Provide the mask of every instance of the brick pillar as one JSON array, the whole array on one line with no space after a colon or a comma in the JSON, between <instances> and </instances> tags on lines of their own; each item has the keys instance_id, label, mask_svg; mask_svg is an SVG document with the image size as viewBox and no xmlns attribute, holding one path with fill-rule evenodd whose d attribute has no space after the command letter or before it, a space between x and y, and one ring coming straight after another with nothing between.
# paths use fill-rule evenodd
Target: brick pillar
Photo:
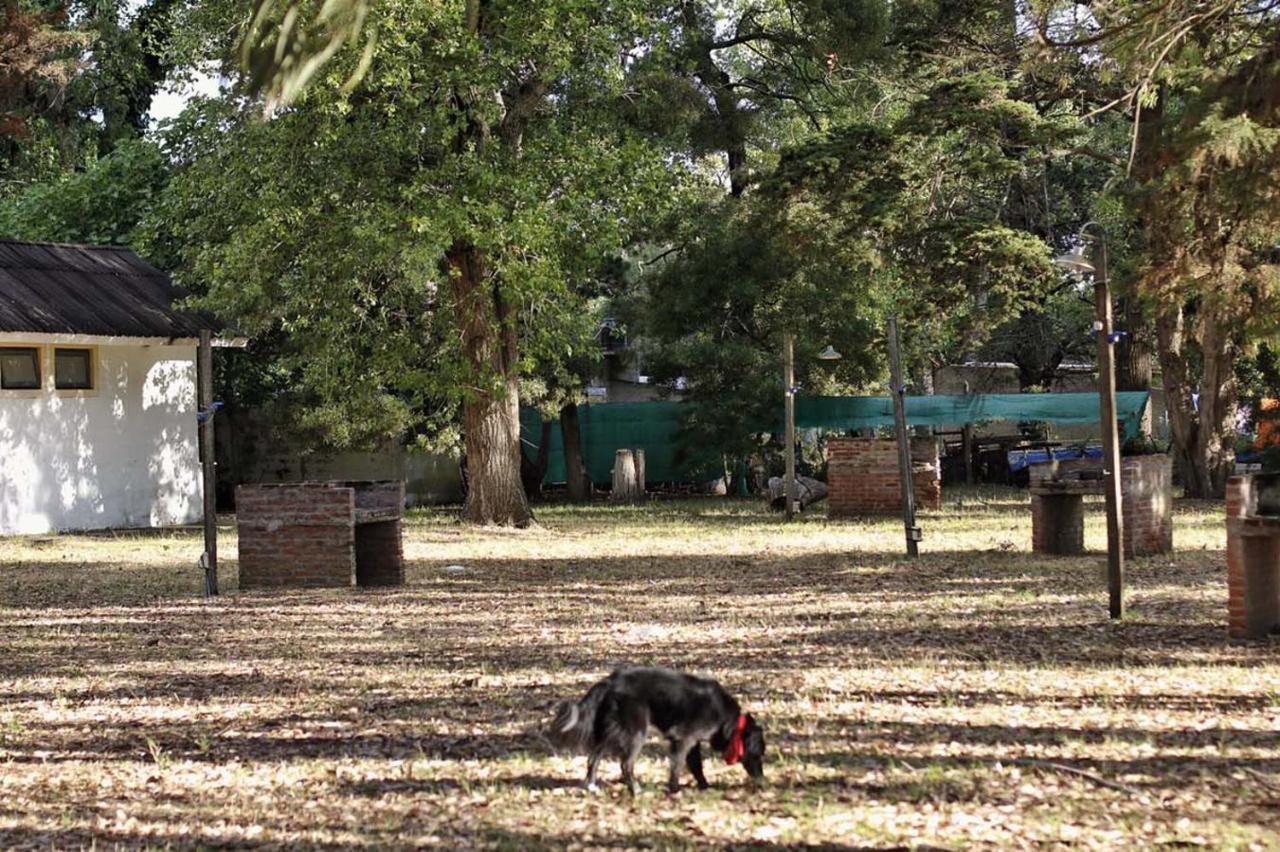
<instances>
[{"instance_id":1,"label":"brick pillar","mask_svg":"<svg viewBox=\"0 0 1280 852\"><path fill-rule=\"evenodd\" d=\"M1234 521L1244 517L1250 510L1252 486L1251 478L1247 476L1239 476L1228 479L1225 496L1227 523L1227 541L1228 633L1233 639L1246 637L1245 584L1244 557L1241 537Z\"/></svg>"},{"instance_id":2,"label":"brick pillar","mask_svg":"<svg viewBox=\"0 0 1280 852\"><path fill-rule=\"evenodd\" d=\"M402 518L404 499L404 482L399 480L382 481L358 481L341 484L355 489L356 520L355 539L356 583L360 586L381 586L402 585L404 581L404 568L402 538Z\"/></svg>"},{"instance_id":3,"label":"brick pillar","mask_svg":"<svg viewBox=\"0 0 1280 852\"><path fill-rule=\"evenodd\" d=\"M1124 530L1124 551L1126 556L1139 556L1172 551L1172 458L1166 455L1124 457L1121 466L1121 481Z\"/></svg>"},{"instance_id":4,"label":"brick pillar","mask_svg":"<svg viewBox=\"0 0 1280 852\"><path fill-rule=\"evenodd\" d=\"M404 585L404 571L401 520L361 524L356 527L355 540L356 581L358 586L381 586Z\"/></svg>"},{"instance_id":5,"label":"brick pillar","mask_svg":"<svg viewBox=\"0 0 1280 852\"><path fill-rule=\"evenodd\" d=\"M1280 481L1275 473L1230 478L1227 487L1228 632L1234 638L1265 638L1280 631L1280 524L1276 523L1274 506L1259 506Z\"/></svg>"},{"instance_id":6,"label":"brick pillar","mask_svg":"<svg viewBox=\"0 0 1280 852\"><path fill-rule=\"evenodd\" d=\"M901 490L896 441L892 439L830 438L827 443L828 473L828 517L834 519L857 517L862 515L898 512L901 508ZM913 442L913 475L917 505L923 508L939 508L941 491L936 442L931 438Z\"/></svg>"},{"instance_id":7,"label":"brick pillar","mask_svg":"<svg viewBox=\"0 0 1280 852\"><path fill-rule=\"evenodd\" d=\"M1080 494L1065 494L1033 493L1031 497L1033 552L1060 555L1077 555L1084 552L1084 522L1083 499Z\"/></svg>"},{"instance_id":8,"label":"brick pillar","mask_svg":"<svg viewBox=\"0 0 1280 852\"><path fill-rule=\"evenodd\" d=\"M910 452L913 465L913 476L917 508L941 509L941 466L937 438L931 437L911 438L910 443Z\"/></svg>"}]
</instances>

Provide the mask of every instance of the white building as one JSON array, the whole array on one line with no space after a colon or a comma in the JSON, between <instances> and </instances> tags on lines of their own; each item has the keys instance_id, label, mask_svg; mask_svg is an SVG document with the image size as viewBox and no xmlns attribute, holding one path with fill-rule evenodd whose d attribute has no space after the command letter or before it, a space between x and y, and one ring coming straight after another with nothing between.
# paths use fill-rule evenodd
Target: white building
<instances>
[{"instance_id":1,"label":"white building","mask_svg":"<svg viewBox=\"0 0 1280 852\"><path fill-rule=\"evenodd\" d=\"M202 517L202 485L198 455L195 357L197 337L201 329L219 330L216 321L206 315L175 310L173 303L185 296L166 275L124 248L75 246L0 240L0 535L121 527L154 527L193 523Z\"/></svg>"}]
</instances>

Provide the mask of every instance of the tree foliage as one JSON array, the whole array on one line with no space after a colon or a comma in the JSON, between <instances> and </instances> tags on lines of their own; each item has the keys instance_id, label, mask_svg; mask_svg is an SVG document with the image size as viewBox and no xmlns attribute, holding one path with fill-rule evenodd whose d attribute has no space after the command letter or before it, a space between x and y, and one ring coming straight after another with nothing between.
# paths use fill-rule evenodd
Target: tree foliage
<instances>
[{"instance_id":1,"label":"tree foliage","mask_svg":"<svg viewBox=\"0 0 1280 852\"><path fill-rule=\"evenodd\" d=\"M368 20L382 33L368 57L345 55L316 71L305 94L264 123L249 106L212 105L188 142L187 163L174 183L167 219L178 224L186 277L208 284L207 305L241 319L251 334L283 333L291 343L293 368L314 402L303 418L340 444L401 432L409 426L452 421L461 408L474 496L487 459L519 454L515 413L521 388L552 385L564 364L591 347L594 333L584 287L671 189L671 174L656 148L615 120L623 76L617 53L634 39L635 8L582 2L487 4L472 17L447 4L380 3ZM524 522L523 496L500 509L477 508L475 520Z\"/></svg>"},{"instance_id":2,"label":"tree foliage","mask_svg":"<svg viewBox=\"0 0 1280 852\"><path fill-rule=\"evenodd\" d=\"M1211 2L1167 2L1106 2L1092 5L1087 16L1068 15L1051 3L1042 9L1042 37L1060 52L1094 58L1105 69L1111 97L1097 109L1121 111L1131 128L1118 195L1136 238L1136 284L1154 313L1174 446L1189 494L1220 495L1232 469L1237 391L1234 363L1257 335L1273 334L1276 296L1275 240L1280 213L1274 176L1280 159L1277 89L1280 29L1275 3Z\"/></svg>"},{"instance_id":3,"label":"tree foliage","mask_svg":"<svg viewBox=\"0 0 1280 852\"><path fill-rule=\"evenodd\" d=\"M149 217L168 180L170 164L157 144L149 141L131 139L107 156L94 161L84 171L70 172L31 186L21 193L0 201L0 234L25 239L105 245L134 245L142 238L139 228Z\"/></svg>"},{"instance_id":4,"label":"tree foliage","mask_svg":"<svg viewBox=\"0 0 1280 852\"><path fill-rule=\"evenodd\" d=\"M1070 117L1046 116L1011 94L1011 85L986 70L927 83L886 121L848 121L783 150L774 169L761 177L746 198L729 198L688 219L698 225L676 239L678 253L654 274L638 317L664 381L685 378L694 409L690 439L702 446L749 452L760 425L775 422L779 397L781 336L797 334L799 371L807 391L834 391L873 386L884 369L883 322L891 312L904 318L916 363L925 367L976 351L995 324L1036 306L1058 283L1046 241L1015 218L1009 187L1042 166L1041 152L1076 133ZM811 360L829 342L847 356L834 369ZM846 114L864 114L853 102Z\"/></svg>"},{"instance_id":5,"label":"tree foliage","mask_svg":"<svg viewBox=\"0 0 1280 852\"><path fill-rule=\"evenodd\" d=\"M1217 0L1098 0L1094 2L739 0L533 0L260 0L250 9L237 2L74 0L65 18L11 2L0 68L0 107L9 118L0 229L30 237L137 243L256 339L267 367L249 383L288 405L298 427L318 442L354 446L408 433L465 446L476 487L468 517L522 524L529 515L518 486L518 404L536 404L550 415L577 398L597 359L598 320L621 310L653 376L692 399L689 439L701 448L746 455L779 404L781 336L796 334L800 381L808 391L877 389L883 377L881 329L889 313L902 319L910 372L923 379L934 365L974 357L1015 359L1026 387L1049 384L1062 360L1091 353L1086 310L1063 285L1050 260L1089 219L1106 239L1125 339L1121 375L1133 387L1150 381L1147 346L1158 349L1181 466L1194 493L1213 493L1229 468L1237 357L1274 332L1280 43L1275 4ZM147 108L161 80L214 66L232 80L227 93L195 104L161 135L148 125ZM836 366L812 360L829 343L846 355Z\"/></svg>"}]
</instances>

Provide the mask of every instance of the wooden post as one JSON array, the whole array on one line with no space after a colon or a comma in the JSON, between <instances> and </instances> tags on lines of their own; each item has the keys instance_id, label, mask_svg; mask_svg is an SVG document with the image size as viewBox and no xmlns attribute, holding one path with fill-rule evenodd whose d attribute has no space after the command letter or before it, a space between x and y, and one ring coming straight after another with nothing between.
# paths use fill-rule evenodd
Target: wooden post
<instances>
[{"instance_id":1,"label":"wooden post","mask_svg":"<svg viewBox=\"0 0 1280 852\"><path fill-rule=\"evenodd\" d=\"M1095 296L1098 324L1098 343L1100 417L1102 422L1104 445L1104 486L1107 520L1109 611L1112 619L1122 618L1124 613L1123 592L1124 564L1120 440L1115 408L1115 394L1114 345L1111 340L1113 325L1112 309L1107 272L1106 244L1099 236L1098 245L1098 260L1095 278Z\"/></svg>"},{"instance_id":2,"label":"wooden post","mask_svg":"<svg viewBox=\"0 0 1280 852\"><path fill-rule=\"evenodd\" d=\"M645 450L641 448L633 449L633 459L635 472L636 488L636 499L644 499L646 492Z\"/></svg>"},{"instance_id":3,"label":"wooden post","mask_svg":"<svg viewBox=\"0 0 1280 852\"><path fill-rule=\"evenodd\" d=\"M794 364L794 334L787 333L784 338L785 438L785 475L784 479L785 511L787 520L793 519L797 499L795 445L795 410L794 389L795 385Z\"/></svg>"},{"instance_id":4,"label":"wooden post","mask_svg":"<svg viewBox=\"0 0 1280 852\"><path fill-rule=\"evenodd\" d=\"M919 532L915 524L914 482L907 424L905 414L904 386L901 373L900 344L896 316L888 319L888 342L889 346L891 394L893 402L895 429L898 447L901 500L907 556L914 558L918 555Z\"/></svg>"},{"instance_id":5,"label":"wooden post","mask_svg":"<svg viewBox=\"0 0 1280 852\"><path fill-rule=\"evenodd\" d=\"M973 485L976 479L975 472L974 446L973 441L973 423L966 423L962 430L962 452L964 460L965 480L967 485Z\"/></svg>"},{"instance_id":6,"label":"wooden post","mask_svg":"<svg viewBox=\"0 0 1280 852\"><path fill-rule=\"evenodd\" d=\"M205 592L209 597L218 595L217 566L216 473L215 462L212 359L212 336L209 330L200 330L199 337L197 359L198 410L204 418L198 425L199 454L202 466Z\"/></svg>"}]
</instances>

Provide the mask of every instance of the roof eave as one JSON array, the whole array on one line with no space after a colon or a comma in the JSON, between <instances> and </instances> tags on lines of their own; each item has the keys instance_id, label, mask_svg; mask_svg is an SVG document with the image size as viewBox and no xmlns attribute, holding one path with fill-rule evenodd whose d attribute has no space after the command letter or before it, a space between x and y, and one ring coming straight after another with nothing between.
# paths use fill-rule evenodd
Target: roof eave
<instances>
[{"instance_id":1,"label":"roof eave","mask_svg":"<svg viewBox=\"0 0 1280 852\"><path fill-rule=\"evenodd\" d=\"M56 332L0 331L0 345L28 344L33 345L121 345L144 346L195 346L198 342L197 336L121 335L111 335ZM221 348L245 348L249 342L248 338L237 336L215 336L211 345Z\"/></svg>"}]
</instances>

